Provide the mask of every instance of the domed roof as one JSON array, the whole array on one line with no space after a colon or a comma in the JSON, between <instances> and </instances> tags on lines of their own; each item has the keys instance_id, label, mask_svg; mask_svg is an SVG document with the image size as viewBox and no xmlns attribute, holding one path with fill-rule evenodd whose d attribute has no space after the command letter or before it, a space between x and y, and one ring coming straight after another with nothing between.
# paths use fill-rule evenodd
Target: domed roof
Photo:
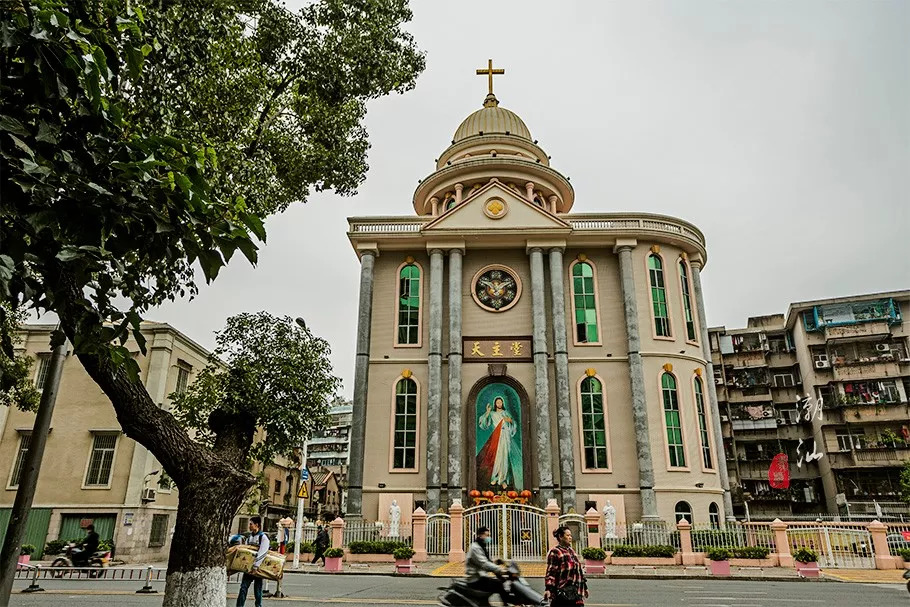
<instances>
[{"instance_id":1,"label":"domed roof","mask_svg":"<svg viewBox=\"0 0 910 607\"><path fill-rule=\"evenodd\" d=\"M530 131L521 118L513 112L498 106L499 102L494 95L489 94L484 102L484 107L469 115L461 124L456 131L453 139L455 143L469 137L484 134L509 134L531 140Z\"/></svg>"}]
</instances>

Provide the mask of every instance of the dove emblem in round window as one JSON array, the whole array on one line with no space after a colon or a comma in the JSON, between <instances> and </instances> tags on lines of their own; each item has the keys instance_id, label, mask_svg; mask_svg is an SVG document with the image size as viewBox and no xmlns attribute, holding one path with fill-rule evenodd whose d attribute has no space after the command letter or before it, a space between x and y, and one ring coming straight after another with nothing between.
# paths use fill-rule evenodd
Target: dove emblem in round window
<instances>
[{"instance_id":1,"label":"dove emblem in round window","mask_svg":"<svg viewBox=\"0 0 910 607\"><path fill-rule=\"evenodd\" d=\"M509 268L502 266L495 265L483 268L474 278L472 295L479 306L489 311L500 312L507 310L516 304L521 294L521 283L515 272Z\"/></svg>"}]
</instances>

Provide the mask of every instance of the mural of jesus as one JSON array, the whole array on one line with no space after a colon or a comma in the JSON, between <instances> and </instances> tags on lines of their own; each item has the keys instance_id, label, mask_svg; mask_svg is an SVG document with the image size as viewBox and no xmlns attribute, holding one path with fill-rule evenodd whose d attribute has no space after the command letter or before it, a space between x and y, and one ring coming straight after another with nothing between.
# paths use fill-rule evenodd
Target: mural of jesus
<instances>
[{"instance_id":1,"label":"mural of jesus","mask_svg":"<svg viewBox=\"0 0 910 607\"><path fill-rule=\"evenodd\" d=\"M523 478L520 417L520 402L513 390L507 386L493 383L480 393L477 403L477 462L478 484L482 489L488 487L500 490L512 488L519 490L523 488Z\"/></svg>"}]
</instances>

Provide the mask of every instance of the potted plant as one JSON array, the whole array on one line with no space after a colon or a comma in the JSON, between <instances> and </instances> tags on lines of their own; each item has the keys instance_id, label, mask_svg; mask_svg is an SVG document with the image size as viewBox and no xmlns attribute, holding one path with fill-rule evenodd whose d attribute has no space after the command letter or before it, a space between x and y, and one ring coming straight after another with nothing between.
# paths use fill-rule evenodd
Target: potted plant
<instances>
[{"instance_id":1,"label":"potted plant","mask_svg":"<svg viewBox=\"0 0 910 607\"><path fill-rule=\"evenodd\" d=\"M412 557L414 556L415 552L411 546L402 546L395 549L393 553L395 560L395 567L396 573L411 573L413 570Z\"/></svg>"},{"instance_id":2,"label":"potted plant","mask_svg":"<svg viewBox=\"0 0 910 607\"><path fill-rule=\"evenodd\" d=\"M731 573L729 560L732 556L732 551L726 548L712 548L707 551L706 555L709 560L711 574L715 576L729 576Z\"/></svg>"},{"instance_id":3,"label":"potted plant","mask_svg":"<svg viewBox=\"0 0 910 607\"><path fill-rule=\"evenodd\" d=\"M29 544L22 544L20 551L20 555L18 559L18 564L23 565L30 563L30 555L36 551L36 546Z\"/></svg>"},{"instance_id":4,"label":"potted plant","mask_svg":"<svg viewBox=\"0 0 910 607\"><path fill-rule=\"evenodd\" d=\"M594 547L587 547L582 550L582 555L585 560L585 571L589 574L601 574L605 573L605 565L606 553L602 548Z\"/></svg>"},{"instance_id":5,"label":"potted plant","mask_svg":"<svg viewBox=\"0 0 910 607\"><path fill-rule=\"evenodd\" d=\"M345 552L340 548L330 548L324 552L326 561L325 570L327 571L338 572L342 571L342 560Z\"/></svg>"},{"instance_id":6,"label":"potted plant","mask_svg":"<svg viewBox=\"0 0 910 607\"><path fill-rule=\"evenodd\" d=\"M800 575L808 577L818 577L819 571L817 562L818 560L818 553L812 549L806 548L800 548L793 553L796 568Z\"/></svg>"}]
</instances>

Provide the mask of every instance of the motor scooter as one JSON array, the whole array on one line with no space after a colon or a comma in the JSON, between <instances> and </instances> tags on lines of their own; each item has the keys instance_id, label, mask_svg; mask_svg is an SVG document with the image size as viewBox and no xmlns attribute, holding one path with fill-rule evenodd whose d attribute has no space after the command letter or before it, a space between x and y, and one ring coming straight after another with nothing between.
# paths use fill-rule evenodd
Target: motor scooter
<instances>
[{"instance_id":1,"label":"motor scooter","mask_svg":"<svg viewBox=\"0 0 910 607\"><path fill-rule=\"evenodd\" d=\"M89 568L89 577L98 577L101 569L109 567L112 556L112 550L99 550L86 557L83 550L74 542L68 543L63 554L52 561L53 576L59 578L65 574L64 568L76 568L80 569L85 568Z\"/></svg>"},{"instance_id":2,"label":"motor scooter","mask_svg":"<svg viewBox=\"0 0 910 607\"><path fill-rule=\"evenodd\" d=\"M509 563L505 571L496 575L502 581L504 592L503 602L507 605L518 606L537 606L545 604L543 596L531 587L527 580L521 576L520 568L514 561ZM473 588L464 579L457 579L448 587L439 588L445 591L439 598L438 605L445 607L490 607L489 599L496 593L480 590ZM496 564L504 564L500 559Z\"/></svg>"}]
</instances>

